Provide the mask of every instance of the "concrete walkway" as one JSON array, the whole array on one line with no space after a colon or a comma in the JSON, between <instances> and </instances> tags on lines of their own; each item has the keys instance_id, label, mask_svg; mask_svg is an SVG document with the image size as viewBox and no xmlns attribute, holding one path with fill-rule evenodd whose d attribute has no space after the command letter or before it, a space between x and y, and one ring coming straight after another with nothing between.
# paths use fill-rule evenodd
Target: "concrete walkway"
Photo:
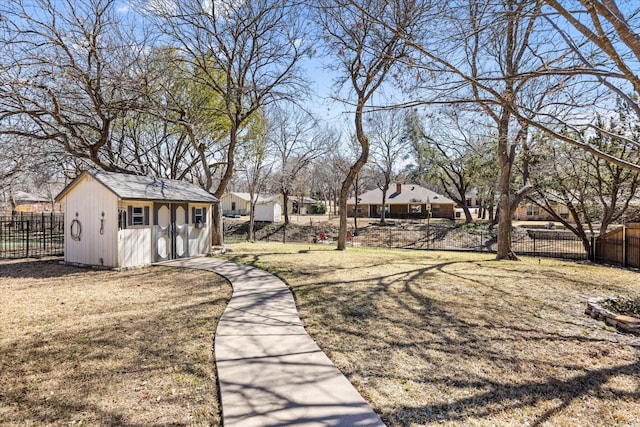
<instances>
[{"instance_id":1,"label":"concrete walkway","mask_svg":"<svg viewBox=\"0 0 640 427\"><path fill-rule=\"evenodd\" d=\"M384 426L380 418L308 335L298 315L292 294L281 280L259 269L213 258L193 258L160 263L166 265L210 270L226 278L233 285L233 295L218 325L215 337L215 354L222 404L224 427L280 426Z\"/></svg>"}]
</instances>

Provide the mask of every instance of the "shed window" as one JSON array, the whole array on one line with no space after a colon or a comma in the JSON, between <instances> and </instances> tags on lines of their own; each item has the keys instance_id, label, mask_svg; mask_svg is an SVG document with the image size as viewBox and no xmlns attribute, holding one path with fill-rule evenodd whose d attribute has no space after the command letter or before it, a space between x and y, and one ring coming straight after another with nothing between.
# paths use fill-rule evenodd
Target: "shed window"
<instances>
[{"instance_id":1,"label":"shed window","mask_svg":"<svg viewBox=\"0 0 640 427\"><path fill-rule=\"evenodd\" d=\"M144 225L144 212L143 207L133 207L132 214L132 225Z\"/></svg>"},{"instance_id":2,"label":"shed window","mask_svg":"<svg viewBox=\"0 0 640 427\"><path fill-rule=\"evenodd\" d=\"M231 210L235 212L236 210L236 203L237 202L233 201L231 203Z\"/></svg>"},{"instance_id":3,"label":"shed window","mask_svg":"<svg viewBox=\"0 0 640 427\"><path fill-rule=\"evenodd\" d=\"M196 224L200 224L202 225L206 223L206 208L200 207L195 207L192 209L192 213L193 223Z\"/></svg>"},{"instance_id":4,"label":"shed window","mask_svg":"<svg viewBox=\"0 0 640 427\"><path fill-rule=\"evenodd\" d=\"M144 226L149 225L149 206L127 206L127 213L125 217L127 226Z\"/></svg>"}]
</instances>

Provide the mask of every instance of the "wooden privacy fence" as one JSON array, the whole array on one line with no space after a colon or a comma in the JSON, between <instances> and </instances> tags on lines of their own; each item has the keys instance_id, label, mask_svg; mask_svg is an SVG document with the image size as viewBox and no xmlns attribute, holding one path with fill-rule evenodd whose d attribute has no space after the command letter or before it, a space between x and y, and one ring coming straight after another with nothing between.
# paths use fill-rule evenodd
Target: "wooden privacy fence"
<instances>
[{"instance_id":1,"label":"wooden privacy fence","mask_svg":"<svg viewBox=\"0 0 640 427\"><path fill-rule=\"evenodd\" d=\"M63 244L64 230L64 219L63 214L43 213L41 214L22 214L0 217L0 258L18 258L62 255L64 248Z\"/></svg>"},{"instance_id":2,"label":"wooden privacy fence","mask_svg":"<svg viewBox=\"0 0 640 427\"><path fill-rule=\"evenodd\" d=\"M640 268L640 223L630 223L609 232L595 239L594 262L618 265L624 267Z\"/></svg>"}]
</instances>

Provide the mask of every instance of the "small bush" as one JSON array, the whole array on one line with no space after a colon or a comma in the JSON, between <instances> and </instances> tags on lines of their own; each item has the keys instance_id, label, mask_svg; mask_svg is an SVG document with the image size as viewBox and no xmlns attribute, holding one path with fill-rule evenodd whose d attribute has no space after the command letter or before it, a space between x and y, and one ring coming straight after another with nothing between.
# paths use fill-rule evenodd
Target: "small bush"
<instances>
[{"instance_id":1,"label":"small bush","mask_svg":"<svg viewBox=\"0 0 640 427\"><path fill-rule=\"evenodd\" d=\"M324 203L320 202L315 202L317 203L312 204L310 208L311 213L314 214L325 214L326 212L326 206Z\"/></svg>"}]
</instances>

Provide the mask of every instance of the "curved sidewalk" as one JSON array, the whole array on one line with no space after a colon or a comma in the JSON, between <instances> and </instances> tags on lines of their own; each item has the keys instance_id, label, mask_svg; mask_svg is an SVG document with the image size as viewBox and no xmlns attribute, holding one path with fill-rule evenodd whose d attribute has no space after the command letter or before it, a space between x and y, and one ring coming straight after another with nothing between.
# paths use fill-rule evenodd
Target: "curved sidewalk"
<instances>
[{"instance_id":1,"label":"curved sidewalk","mask_svg":"<svg viewBox=\"0 0 640 427\"><path fill-rule=\"evenodd\" d=\"M226 278L233 285L233 295L219 322L215 336L215 354L221 398L224 427L243 426L384 426L381 420L342 374L308 335L298 315L292 294L286 285L276 277L259 269L215 258L192 258L159 263L166 265L210 270Z\"/></svg>"}]
</instances>

